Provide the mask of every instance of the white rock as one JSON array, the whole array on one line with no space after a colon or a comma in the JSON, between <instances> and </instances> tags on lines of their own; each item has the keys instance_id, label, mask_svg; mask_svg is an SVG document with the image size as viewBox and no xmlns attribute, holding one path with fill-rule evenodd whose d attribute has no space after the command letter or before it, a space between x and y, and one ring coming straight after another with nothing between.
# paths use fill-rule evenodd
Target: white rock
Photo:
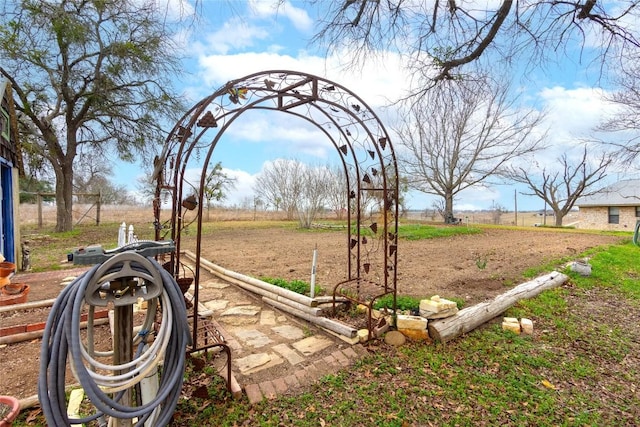
<instances>
[{"instance_id":1,"label":"white rock","mask_svg":"<svg viewBox=\"0 0 640 427\"><path fill-rule=\"evenodd\" d=\"M533 333L533 321L529 319L525 318L520 319L520 323L523 334L530 335L534 334Z\"/></svg>"},{"instance_id":2,"label":"white rock","mask_svg":"<svg viewBox=\"0 0 640 427\"><path fill-rule=\"evenodd\" d=\"M422 311L436 313L446 310L457 308L457 304L453 301L448 300L435 295L429 299L425 299L420 301L420 310Z\"/></svg>"},{"instance_id":3,"label":"white rock","mask_svg":"<svg viewBox=\"0 0 640 427\"><path fill-rule=\"evenodd\" d=\"M411 329L424 330L427 328L428 320L420 316L398 315L397 317L397 321L396 325L398 329Z\"/></svg>"}]
</instances>

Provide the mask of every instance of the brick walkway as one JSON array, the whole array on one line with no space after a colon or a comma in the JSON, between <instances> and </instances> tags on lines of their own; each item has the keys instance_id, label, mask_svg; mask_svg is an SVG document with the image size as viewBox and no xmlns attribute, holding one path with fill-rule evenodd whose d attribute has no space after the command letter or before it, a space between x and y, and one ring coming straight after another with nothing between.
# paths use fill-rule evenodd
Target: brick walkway
<instances>
[{"instance_id":1,"label":"brick walkway","mask_svg":"<svg viewBox=\"0 0 640 427\"><path fill-rule=\"evenodd\" d=\"M245 385L244 390L250 402L255 403L262 401L264 399L274 399L281 395L288 393L295 393L296 389L302 386L308 385L318 380L323 376L336 373L341 369L349 367L357 360L366 354L366 350L359 344L342 349L338 349L306 366L295 370L295 372L284 377L280 377L270 380L266 380L259 383L253 383Z\"/></svg>"}]
</instances>

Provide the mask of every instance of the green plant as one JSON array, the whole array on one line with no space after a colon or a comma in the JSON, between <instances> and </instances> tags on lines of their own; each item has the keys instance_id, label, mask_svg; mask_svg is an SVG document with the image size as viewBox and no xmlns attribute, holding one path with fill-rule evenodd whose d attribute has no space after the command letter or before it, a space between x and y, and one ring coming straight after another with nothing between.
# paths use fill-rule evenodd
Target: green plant
<instances>
[{"instance_id":1,"label":"green plant","mask_svg":"<svg viewBox=\"0 0 640 427\"><path fill-rule=\"evenodd\" d=\"M438 227L421 224L409 224L405 225L401 225L398 231L399 237L409 240L418 240L438 238L460 235L475 234L482 232L481 228L471 227Z\"/></svg>"},{"instance_id":2,"label":"green plant","mask_svg":"<svg viewBox=\"0 0 640 427\"><path fill-rule=\"evenodd\" d=\"M485 258L476 258L476 265L478 268L479 269L485 269L487 264L487 259Z\"/></svg>"},{"instance_id":3,"label":"green plant","mask_svg":"<svg viewBox=\"0 0 640 427\"><path fill-rule=\"evenodd\" d=\"M420 303L420 298L410 296L402 295L396 295L396 308L399 310L414 310L419 309ZM375 301L373 307L378 310L384 308L393 309L393 294L389 294L382 297Z\"/></svg>"},{"instance_id":4,"label":"green plant","mask_svg":"<svg viewBox=\"0 0 640 427\"><path fill-rule=\"evenodd\" d=\"M465 302L463 298L455 297L448 297L447 299L456 303L456 305L459 310L463 308L465 306Z\"/></svg>"},{"instance_id":5,"label":"green plant","mask_svg":"<svg viewBox=\"0 0 640 427\"><path fill-rule=\"evenodd\" d=\"M304 281L300 280L294 280L288 281L284 279L280 278L261 277L260 280L278 287L284 288L303 295L310 295L310 284ZM324 289L317 285L315 287L315 295L322 295L326 292Z\"/></svg>"}]
</instances>

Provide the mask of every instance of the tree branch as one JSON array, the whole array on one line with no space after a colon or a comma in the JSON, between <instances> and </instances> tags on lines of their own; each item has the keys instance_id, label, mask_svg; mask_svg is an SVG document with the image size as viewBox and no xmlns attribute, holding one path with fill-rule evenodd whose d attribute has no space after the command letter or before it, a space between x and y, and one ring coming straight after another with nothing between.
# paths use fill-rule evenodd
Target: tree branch
<instances>
[{"instance_id":1,"label":"tree branch","mask_svg":"<svg viewBox=\"0 0 640 427\"><path fill-rule=\"evenodd\" d=\"M504 0L501 6L497 11L494 17L494 21L485 37L483 37L477 47L469 54L463 57L451 60L443 61L441 66L441 70L434 79L436 81L447 79L451 79L450 71L460 66L471 62L479 58L495 38L507 17L512 5L512 0Z\"/></svg>"}]
</instances>

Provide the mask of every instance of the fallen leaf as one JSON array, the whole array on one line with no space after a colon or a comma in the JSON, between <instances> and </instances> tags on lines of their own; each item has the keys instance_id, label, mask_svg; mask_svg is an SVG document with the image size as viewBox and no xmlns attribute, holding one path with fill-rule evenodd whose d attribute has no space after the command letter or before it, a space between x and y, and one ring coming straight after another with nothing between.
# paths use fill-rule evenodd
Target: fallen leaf
<instances>
[{"instance_id":1,"label":"fallen leaf","mask_svg":"<svg viewBox=\"0 0 640 427\"><path fill-rule=\"evenodd\" d=\"M555 386L547 380L545 379L546 380L542 380L542 385L547 388L552 390L556 390L556 386Z\"/></svg>"},{"instance_id":2,"label":"fallen leaf","mask_svg":"<svg viewBox=\"0 0 640 427\"><path fill-rule=\"evenodd\" d=\"M38 416L39 416L42 414L42 410L41 409L38 409L31 411L29 415L26 419L27 423L30 423L36 420Z\"/></svg>"}]
</instances>

